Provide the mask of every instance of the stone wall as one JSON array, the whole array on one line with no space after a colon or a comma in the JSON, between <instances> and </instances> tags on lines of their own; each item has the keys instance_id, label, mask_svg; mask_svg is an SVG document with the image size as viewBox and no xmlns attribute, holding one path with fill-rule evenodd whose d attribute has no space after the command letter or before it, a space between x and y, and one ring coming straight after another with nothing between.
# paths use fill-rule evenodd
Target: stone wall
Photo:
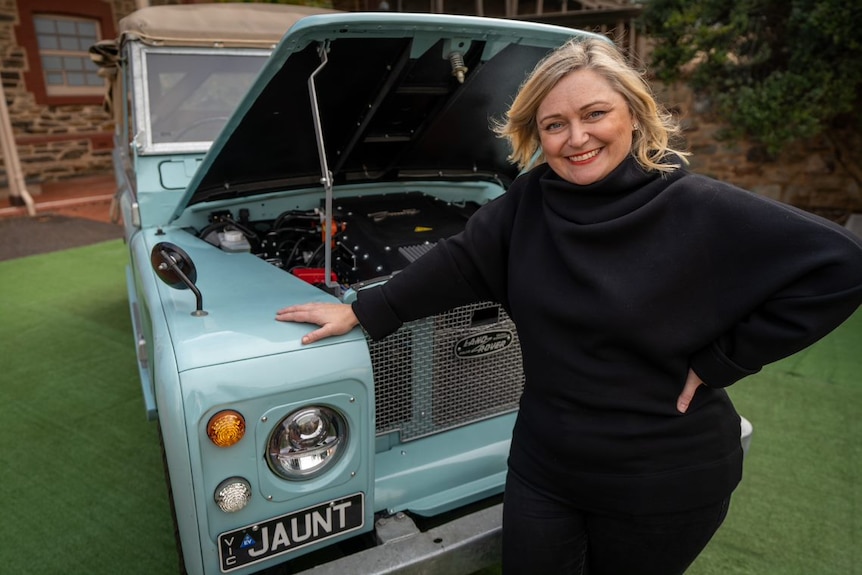
<instances>
[{"instance_id":1,"label":"stone wall","mask_svg":"<svg viewBox=\"0 0 862 575\"><path fill-rule=\"evenodd\" d=\"M829 135L795 143L775 158L771 158L762 147L747 141L735 142L724 142L719 138L722 126L711 113L709 97L696 95L684 85L676 85L671 87L654 84L658 97L669 109L680 115L685 131L692 171L720 179L744 188L844 223L850 214L862 212L862 135L851 130L834 129Z\"/></svg>"},{"instance_id":2,"label":"stone wall","mask_svg":"<svg viewBox=\"0 0 862 575\"><path fill-rule=\"evenodd\" d=\"M0 0L0 75L23 173L28 186L33 185L38 190L39 184L85 175L110 172L113 124L110 115L105 112L100 104L80 105L40 105L23 78L28 66L25 50L16 38L15 27L20 24L18 5L28 0ZM111 7L116 21L135 9L135 0L102 0ZM0 152L0 188L7 187L7 175L4 158Z\"/></svg>"}]
</instances>

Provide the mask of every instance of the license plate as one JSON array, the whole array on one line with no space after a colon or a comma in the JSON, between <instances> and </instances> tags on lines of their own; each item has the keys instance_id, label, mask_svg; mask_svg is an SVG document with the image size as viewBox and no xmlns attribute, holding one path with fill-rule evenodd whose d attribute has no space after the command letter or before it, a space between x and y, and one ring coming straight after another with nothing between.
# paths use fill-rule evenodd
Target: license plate
<instances>
[{"instance_id":1,"label":"license plate","mask_svg":"<svg viewBox=\"0 0 862 575\"><path fill-rule=\"evenodd\" d=\"M362 492L335 500L221 534L218 539L221 571L226 572L269 558L291 552L315 543L362 528L364 524L364 496Z\"/></svg>"}]
</instances>

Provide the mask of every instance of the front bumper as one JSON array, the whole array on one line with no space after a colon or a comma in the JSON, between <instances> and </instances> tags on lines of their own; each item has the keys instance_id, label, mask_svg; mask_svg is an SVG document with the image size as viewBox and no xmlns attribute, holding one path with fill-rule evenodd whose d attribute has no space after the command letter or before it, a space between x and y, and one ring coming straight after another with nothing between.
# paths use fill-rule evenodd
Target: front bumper
<instances>
[{"instance_id":1,"label":"front bumper","mask_svg":"<svg viewBox=\"0 0 862 575\"><path fill-rule=\"evenodd\" d=\"M379 519L375 522L375 532L379 545L367 550L311 568L295 575L342 575L346 573L414 575L436 573L451 575L466 575L500 562L501 544L502 502L469 514L427 531L421 531L409 516L403 513Z\"/></svg>"}]
</instances>

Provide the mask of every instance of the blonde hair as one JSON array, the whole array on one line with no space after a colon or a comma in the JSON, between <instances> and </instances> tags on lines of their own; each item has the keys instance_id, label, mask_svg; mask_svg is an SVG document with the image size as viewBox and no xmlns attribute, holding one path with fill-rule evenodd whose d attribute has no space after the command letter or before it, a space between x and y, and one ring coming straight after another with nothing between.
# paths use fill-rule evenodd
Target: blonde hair
<instances>
[{"instance_id":1,"label":"blonde hair","mask_svg":"<svg viewBox=\"0 0 862 575\"><path fill-rule=\"evenodd\" d=\"M679 163L664 163L666 157L675 154L685 163L688 153L671 148L671 139L679 137L681 131L678 124L671 114L657 103L649 85L641 73L631 67L613 43L598 39L573 39L553 51L540 61L522 85L502 122L496 122L492 128L499 136L508 139L511 149L510 160L523 170L544 161L540 146L540 140L536 117L540 104L561 79L573 72L585 69L591 70L603 76L626 101L633 116L637 130L633 132L632 154L644 169L670 172L680 167Z\"/></svg>"}]
</instances>

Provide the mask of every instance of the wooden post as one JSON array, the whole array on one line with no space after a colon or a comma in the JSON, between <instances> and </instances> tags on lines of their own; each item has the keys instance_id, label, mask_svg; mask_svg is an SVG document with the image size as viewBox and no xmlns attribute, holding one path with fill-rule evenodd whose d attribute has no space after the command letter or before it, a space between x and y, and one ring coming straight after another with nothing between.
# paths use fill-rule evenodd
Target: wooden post
<instances>
[{"instance_id":1,"label":"wooden post","mask_svg":"<svg viewBox=\"0 0 862 575\"><path fill-rule=\"evenodd\" d=\"M5 96L5 89L0 82L0 142L2 148L10 190L10 202L14 205L26 205L29 216L36 216L35 204L26 187L21 167Z\"/></svg>"}]
</instances>

